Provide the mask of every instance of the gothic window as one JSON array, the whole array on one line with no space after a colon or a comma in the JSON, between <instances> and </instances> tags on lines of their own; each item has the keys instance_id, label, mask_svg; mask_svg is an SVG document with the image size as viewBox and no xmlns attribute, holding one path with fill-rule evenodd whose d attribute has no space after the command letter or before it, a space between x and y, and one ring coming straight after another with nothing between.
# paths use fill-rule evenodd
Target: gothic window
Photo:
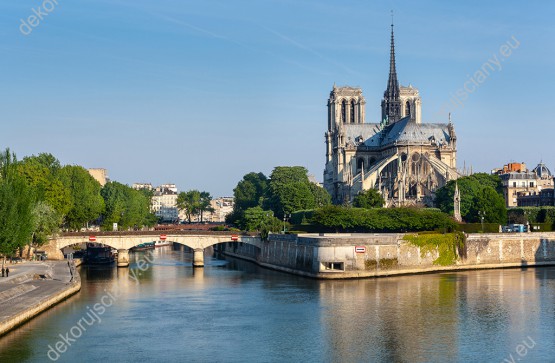
<instances>
[{"instance_id":1,"label":"gothic window","mask_svg":"<svg viewBox=\"0 0 555 363\"><path fill-rule=\"evenodd\" d=\"M346 102L344 99L341 104L341 114L342 122L347 122L346 113Z\"/></svg>"},{"instance_id":2,"label":"gothic window","mask_svg":"<svg viewBox=\"0 0 555 363\"><path fill-rule=\"evenodd\" d=\"M411 170L413 175L417 175L419 174L420 164L420 154L418 153L414 153L411 158L412 159L412 163Z\"/></svg>"},{"instance_id":3,"label":"gothic window","mask_svg":"<svg viewBox=\"0 0 555 363\"><path fill-rule=\"evenodd\" d=\"M410 103L408 100L406 103L405 116L411 116L411 108Z\"/></svg>"},{"instance_id":4,"label":"gothic window","mask_svg":"<svg viewBox=\"0 0 555 363\"><path fill-rule=\"evenodd\" d=\"M351 101L350 114L350 119L351 123L356 123L355 118L355 101L353 100Z\"/></svg>"}]
</instances>

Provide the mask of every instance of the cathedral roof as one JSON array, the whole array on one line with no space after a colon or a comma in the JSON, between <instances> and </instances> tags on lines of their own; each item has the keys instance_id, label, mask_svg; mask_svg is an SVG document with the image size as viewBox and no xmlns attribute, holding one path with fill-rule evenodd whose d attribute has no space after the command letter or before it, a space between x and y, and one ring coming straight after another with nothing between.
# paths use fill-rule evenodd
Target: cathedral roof
<instances>
[{"instance_id":1,"label":"cathedral roof","mask_svg":"<svg viewBox=\"0 0 555 363\"><path fill-rule=\"evenodd\" d=\"M428 144L436 142L439 145L443 143L450 143L450 138L448 128L448 124L424 123L418 123L411 121L409 117L405 117L405 118L388 126L384 131L385 136L383 138L381 146L397 143L411 143L409 144L420 143Z\"/></svg>"},{"instance_id":2,"label":"cathedral roof","mask_svg":"<svg viewBox=\"0 0 555 363\"><path fill-rule=\"evenodd\" d=\"M344 133L345 131L346 140L350 140L357 143L365 142L367 140L371 138L380 132L380 125L376 123L366 123L362 124L344 124L343 127Z\"/></svg>"},{"instance_id":3,"label":"cathedral roof","mask_svg":"<svg viewBox=\"0 0 555 363\"><path fill-rule=\"evenodd\" d=\"M406 117L386 127L380 133L380 124L375 123L357 124L347 124L343 125L346 138L357 144L362 143L368 147L382 147L395 144L421 144L428 145L433 144L440 145L450 143L449 124L425 123L418 123L411 121L409 117Z\"/></svg>"}]
</instances>

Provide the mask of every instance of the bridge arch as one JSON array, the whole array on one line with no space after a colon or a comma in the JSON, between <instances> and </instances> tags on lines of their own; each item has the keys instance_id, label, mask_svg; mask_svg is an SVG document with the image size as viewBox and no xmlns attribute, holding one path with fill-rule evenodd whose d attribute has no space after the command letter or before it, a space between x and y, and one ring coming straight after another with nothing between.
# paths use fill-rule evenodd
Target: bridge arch
<instances>
[{"instance_id":1,"label":"bridge arch","mask_svg":"<svg viewBox=\"0 0 555 363\"><path fill-rule=\"evenodd\" d=\"M63 248L71 245L92 242L102 244L118 250L119 254L127 258L129 249L143 243L159 240L160 234L139 234L135 235L129 234L115 234L103 234L93 237L87 235L71 236L73 235L60 236L50 241L50 245L59 253ZM238 236L210 234L197 235L176 233L176 234L166 233L166 240L186 246L194 250L194 260L193 265L198 266L203 266L203 252L205 248L221 243L240 242L250 244L260 248L262 247L262 241L260 237L252 236ZM128 259L120 264L120 257L118 254L118 266L128 266Z\"/></svg>"}]
</instances>

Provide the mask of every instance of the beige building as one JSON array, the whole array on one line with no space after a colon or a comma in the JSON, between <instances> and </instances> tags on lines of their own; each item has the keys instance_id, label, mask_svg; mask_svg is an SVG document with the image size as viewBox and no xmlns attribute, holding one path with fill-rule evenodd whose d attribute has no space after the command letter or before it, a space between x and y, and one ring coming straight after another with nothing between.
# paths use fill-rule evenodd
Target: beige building
<instances>
[{"instance_id":1,"label":"beige building","mask_svg":"<svg viewBox=\"0 0 555 363\"><path fill-rule=\"evenodd\" d=\"M164 184L155 188L152 198L152 204L151 208L155 215L165 222L179 222L179 212L177 206L177 198L178 194L177 189L175 184Z\"/></svg>"},{"instance_id":2,"label":"beige building","mask_svg":"<svg viewBox=\"0 0 555 363\"><path fill-rule=\"evenodd\" d=\"M359 192L373 188L379 191L386 201L386 206L413 205L433 205L434 191L450 180L458 178L459 174L456 169L456 147L457 139L454 127L449 117L448 123L422 123L421 112L421 99L418 90L412 86L404 87L398 84L395 62L394 33L392 24L391 34L390 69L387 87L381 104L382 116L379 123L366 123L365 114L366 101L363 96L361 88L333 86L328 102L328 129L325 134L326 146L326 162L324 174L324 186L336 204L350 203Z\"/></svg>"},{"instance_id":3,"label":"beige building","mask_svg":"<svg viewBox=\"0 0 555 363\"><path fill-rule=\"evenodd\" d=\"M151 211L164 222L178 222L180 215L177 206L177 201L178 191L175 184L163 184L155 188L154 189L151 183L134 183L133 188L137 190L144 189L153 191L151 202Z\"/></svg>"},{"instance_id":4,"label":"beige building","mask_svg":"<svg viewBox=\"0 0 555 363\"><path fill-rule=\"evenodd\" d=\"M132 188L136 190L140 190L145 189L151 191L149 190L153 190L153 187L151 183L133 183Z\"/></svg>"},{"instance_id":5,"label":"beige building","mask_svg":"<svg viewBox=\"0 0 555 363\"><path fill-rule=\"evenodd\" d=\"M225 217L233 211L234 199L233 197L219 197L211 201L211 206L215 211L211 213L207 213L202 217L204 217L204 221L209 222L221 223L225 222Z\"/></svg>"},{"instance_id":6,"label":"beige building","mask_svg":"<svg viewBox=\"0 0 555 363\"><path fill-rule=\"evenodd\" d=\"M541 195L542 190L546 189L550 189L554 187L553 177L546 165L541 162L530 172L524 163L510 163L501 168L493 171L500 176L503 186L503 192L507 207L509 208L518 206L519 197L524 200L533 198L522 198L524 197L537 196Z\"/></svg>"},{"instance_id":7,"label":"beige building","mask_svg":"<svg viewBox=\"0 0 555 363\"><path fill-rule=\"evenodd\" d=\"M100 183L101 186L104 186L109 180L107 176L107 170L103 168L91 168L87 170L91 176Z\"/></svg>"}]
</instances>

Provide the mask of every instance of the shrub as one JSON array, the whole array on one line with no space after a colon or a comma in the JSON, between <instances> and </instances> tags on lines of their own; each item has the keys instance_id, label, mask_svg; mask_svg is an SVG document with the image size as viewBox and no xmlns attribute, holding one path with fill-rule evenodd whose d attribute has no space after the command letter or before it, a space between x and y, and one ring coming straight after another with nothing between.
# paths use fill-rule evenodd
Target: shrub
<instances>
[{"instance_id":1,"label":"shrub","mask_svg":"<svg viewBox=\"0 0 555 363\"><path fill-rule=\"evenodd\" d=\"M499 231L499 224L495 223L484 223L482 231L482 224L480 223L466 223L464 224L460 224L455 228L459 231L469 233L498 233Z\"/></svg>"},{"instance_id":2,"label":"shrub","mask_svg":"<svg viewBox=\"0 0 555 363\"><path fill-rule=\"evenodd\" d=\"M551 206L544 206L542 207L522 207L512 208L508 210L508 217L509 223L517 223L524 224L528 221L531 223L548 223L553 224L555 221L555 207Z\"/></svg>"},{"instance_id":3,"label":"shrub","mask_svg":"<svg viewBox=\"0 0 555 363\"><path fill-rule=\"evenodd\" d=\"M314 209L309 209L311 210L301 210L291 213L290 223L298 225L299 224L308 224L312 218L314 213Z\"/></svg>"},{"instance_id":4,"label":"shrub","mask_svg":"<svg viewBox=\"0 0 555 363\"><path fill-rule=\"evenodd\" d=\"M212 227L209 229L212 231L226 231L228 230L227 226L223 225L220 225Z\"/></svg>"},{"instance_id":5,"label":"shrub","mask_svg":"<svg viewBox=\"0 0 555 363\"><path fill-rule=\"evenodd\" d=\"M457 224L452 218L445 214L436 210L409 208L379 208L371 209L353 208L338 206L328 206L315 211L312 219L315 224L323 228L334 229L338 232L340 231L355 232L397 232L420 231L431 231L438 230L449 231L455 229Z\"/></svg>"}]
</instances>

